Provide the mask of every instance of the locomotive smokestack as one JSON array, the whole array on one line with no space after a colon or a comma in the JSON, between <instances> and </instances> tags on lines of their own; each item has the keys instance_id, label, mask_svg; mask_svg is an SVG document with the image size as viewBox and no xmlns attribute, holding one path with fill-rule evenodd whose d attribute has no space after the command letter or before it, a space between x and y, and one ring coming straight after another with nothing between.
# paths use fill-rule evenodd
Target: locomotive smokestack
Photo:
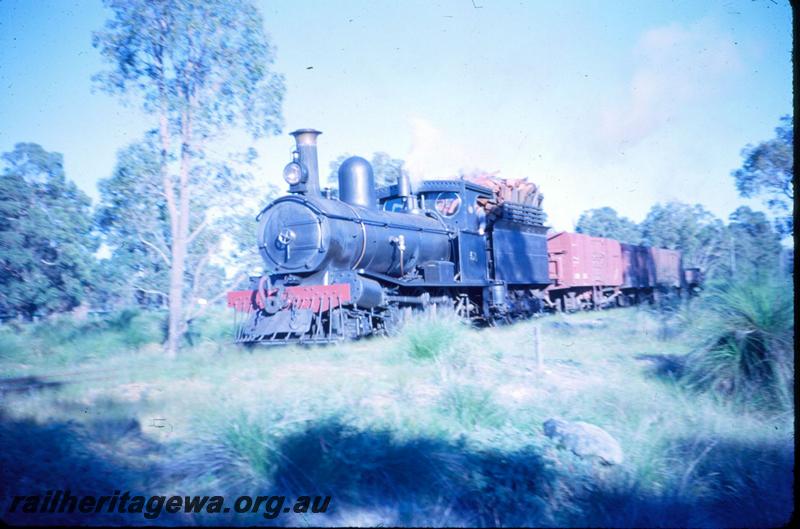
<instances>
[{"instance_id":1,"label":"locomotive smokestack","mask_svg":"<svg viewBox=\"0 0 800 529\"><path fill-rule=\"evenodd\" d=\"M305 192L310 195L320 196L320 187L318 163L317 150L317 137L322 132L312 129L299 129L289 134L295 138L296 144L296 151L299 157L298 161L305 170L307 175L305 182Z\"/></svg>"}]
</instances>

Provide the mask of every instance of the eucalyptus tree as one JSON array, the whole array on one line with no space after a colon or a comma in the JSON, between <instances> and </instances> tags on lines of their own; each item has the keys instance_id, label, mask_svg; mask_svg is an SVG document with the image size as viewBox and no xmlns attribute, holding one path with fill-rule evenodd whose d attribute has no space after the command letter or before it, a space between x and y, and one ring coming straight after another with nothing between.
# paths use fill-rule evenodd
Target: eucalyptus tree
<instances>
[{"instance_id":1,"label":"eucalyptus tree","mask_svg":"<svg viewBox=\"0 0 800 529\"><path fill-rule=\"evenodd\" d=\"M724 222L698 204L693 205L677 202L669 202L664 204L657 204L652 207L645 219L640 225L643 243L651 246L678 250L682 252L685 266L699 268L709 277L714 275L730 254L730 238Z\"/></svg>"},{"instance_id":2,"label":"eucalyptus tree","mask_svg":"<svg viewBox=\"0 0 800 529\"><path fill-rule=\"evenodd\" d=\"M171 355L176 353L188 319L184 305L186 290L186 262L192 245L202 243L205 231L221 217L203 201L213 192L226 193L233 174L228 170L217 171L209 161L209 143L233 129L243 128L254 137L280 132L282 124L281 109L284 87L283 77L273 71L274 51L264 30L262 17L250 1L229 2L222 0L104 0L111 13L102 29L93 34L93 44L101 53L109 68L93 77L97 85L108 92L139 101L143 109L153 116L157 133L159 178L157 191L163 198L169 236L162 242L150 238L144 244L162 258L169 271L168 291L169 323L167 350Z\"/></svg>"},{"instance_id":3,"label":"eucalyptus tree","mask_svg":"<svg viewBox=\"0 0 800 529\"><path fill-rule=\"evenodd\" d=\"M18 143L12 151L2 155L3 170L0 176L0 251L0 314L7 317L21 315L26 318L69 310L82 303L91 289L97 241L92 232L92 222L89 197L65 176L62 154L47 151L36 143Z\"/></svg>"},{"instance_id":4,"label":"eucalyptus tree","mask_svg":"<svg viewBox=\"0 0 800 529\"><path fill-rule=\"evenodd\" d=\"M605 237L615 239L626 243L635 244L639 244L641 240L641 232L636 223L626 217L620 217L614 208L607 207L602 207L585 211L581 215L576 225L576 232L598 237Z\"/></svg>"},{"instance_id":5,"label":"eucalyptus tree","mask_svg":"<svg viewBox=\"0 0 800 529\"><path fill-rule=\"evenodd\" d=\"M739 276L750 276L759 274L772 275L778 270L781 251L781 236L774 228L772 224L763 212L753 210L746 206L741 206L729 216L730 223L728 224L731 257L730 261L732 274Z\"/></svg>"},{"instance_id":6,"label":"eucalyptus tree","mask_svg":"<svg viewBox=\"0 0 800 529\"><path fill-rule=\"evenodd\" d=\"M98 183L100 198L95 215L96 224L104 238L104 242L110 250L110 256L101 262L103 271L108 273L101 274L102 288L109 291L106 297L110 302L125 305L135 302L146 307L168 307L171 235L165 196L161 192L162 178L156 134L150 134L142 141L136 142L120 150L117 154L117 162L112 174Z\"/></svg>"},{"instance_id":7,"label":"eucalyptus tree","mask_svg":"<svg viewBox=\"0 0 800 529\"><path fill-rule=\"evenodd\" d=\"M133 303L146 307L168 307L172 235L166 198L162 192L157 133L150 133L142 140L129 145L117 152L117 163L111 176L99 182L100 199L96 212L96 222L111 255L100 263L106 273L100 278L112 295L105 296L109 303L123 305ZM255 247L253 229L253 212L277 194L276 187L268 185L255 188L252 176L248 173L252 160L246 155L215 163L195 163L195 174L202 176L193 190L193 208L204 207L210 222L187 248L184 279L185 320L189 321L198 316L250 270L260 263Z\"/></svg>"},{"instance_id":8,"label":"eucalyptus tree","mask_svg":"<svg viewBox=\"0 0 800 529\"><path fill-rule=\"evenodd\" d=\"M766 199L766 203L776 216L776 227L781 234L788 235L793 234L793 224L792 209L794 198L793 159L793 116L786 115L781 118L781 123L775 130L775 137L755 145L747 145L742 151L743 162L742 167L732 172L739 194L746 198L760 196Z\"/></svg>"}]
</instances>

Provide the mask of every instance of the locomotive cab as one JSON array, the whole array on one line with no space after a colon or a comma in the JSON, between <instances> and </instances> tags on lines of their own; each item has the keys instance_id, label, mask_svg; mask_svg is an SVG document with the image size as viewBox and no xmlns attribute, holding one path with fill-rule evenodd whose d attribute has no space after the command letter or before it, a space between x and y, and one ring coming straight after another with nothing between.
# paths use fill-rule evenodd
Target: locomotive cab
<instances>
[{"instance_id":1,"label":"locomotive cab","mask_svg":"<svg viewBox=\"0 0 800 529\"><path fill-rule=\"evenodd\" d=\"M458 180L443 180L425 181L418 188L420 207L430 212L458 234L456 243L455 260L457 278L461 284L485 285L489 279L488 254L486 234L486 213L478 203L479 198L492 198L492 190L462 179Z\"/></svg>"},{"instance_id":2,"label":"locomotive cab","mask_svg":"<svg viewBox=\"0 0 800 529\"><path fill-rule=\"evenodd\" d=\"M418 190L420 205L423 209L435 212L442 217L443 221L455 229L462 230L473 233L483 234L486 229L486 214L483 207L479 205L478 199L482 198L489 199L493 198L493 192L487 188L465 180L436 180L423 182Z\"/></svg>"}]
</instances>

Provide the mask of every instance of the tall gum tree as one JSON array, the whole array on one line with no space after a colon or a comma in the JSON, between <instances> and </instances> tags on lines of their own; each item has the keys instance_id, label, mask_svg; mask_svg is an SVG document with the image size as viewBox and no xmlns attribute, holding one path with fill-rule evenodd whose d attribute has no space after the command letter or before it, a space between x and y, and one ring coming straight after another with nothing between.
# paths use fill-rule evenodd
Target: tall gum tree
<instances>
[{"instance_id":1,"label":"tall gum tree","mask_svg":"<svg viewBox=\"0 0 800 529\"><path fill-rule=\"evenodd\" d=\"M152 131L143 138L119 150L117 154L117 164L109 177L98 182L100 197L95 216L97 226L109 251L109 256L99 262L101 272L96 290L97 302L109 308L134 304L148 308L168 307L169 289L171 230L165 197L161 191L160 154L157 131ZM279 194L276 186L256 184L253 174L261 171L253 150L245 154L229 153L207 153L205 159L194 162L191 212L203 211L206 226L187 248L184 279L185 321L195 319L244 279L249 271L260 266L261 260L253 244L253 212Z\"/></svg>"},{"instance_id":2,"label":"tall gum tree","mask_svg":"<svg viewBox=\"0 0 800 529\"><path fill-rule=\"evenodd\" d=\"M792 205L794 201L793 142L793 116L786 115L781 118L781 123L775 130L775 137L755 145L747 145L741 152L743 159L742 167L732 172L740 196L747 198L759 196L765 199L768 206L776 217L775 221L776 227L782 235L793 235Z\"/></svg>"},{"instance_id":3,"label":"tall gum tree","mask_svg":"<svg viewBox=\"0 0 800 529\"><path fill-rule=\"evenodd\" d=\"M189 247L199 239L211 221L194 192L208 182L197 181L215 173L194 170L202 162L207 144L235 127L242 127L254 137L280 133L282 125L281 106L285 89L283 77L272 71L274 51L264 30L262 17L250 1L231 2L220 0L104 0L111 13L103 28L93 34L93 43L107 63L108 69L95 75L94 80L102 90L140 101L144 110L155 117L160 153L159 165L161 189L167 209L170 236L167 248L158 248L169 268L169 317L167 351L172 357L177 352L187 319L184 307L186 264Z\"/></svg>"}]
</instances>

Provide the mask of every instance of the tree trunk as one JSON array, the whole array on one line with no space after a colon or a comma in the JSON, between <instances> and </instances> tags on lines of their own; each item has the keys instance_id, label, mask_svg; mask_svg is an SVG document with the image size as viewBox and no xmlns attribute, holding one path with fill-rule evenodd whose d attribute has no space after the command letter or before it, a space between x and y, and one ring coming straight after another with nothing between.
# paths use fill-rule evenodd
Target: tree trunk
<instances>
[{"instance_id":1,"label":"tree trunk","mask_svg":"<svg viewBox=\"0 0 800 529\"><path fill-rule=\"evenodd\" d=\"M170 218L170 227L172 242L171 246L170 273L168 296L169 311L168 324L167 355L174 358L180 345L180 326L183 309L183 277L185 258L185 246L180 239L180 227L182 223L181 215L178 213L175 201L174 189L172 185L172 181L167 172L166 164L164 164L164 184Z\"/></svg>"},{"instance_id":2,"label":"tree trunk","mask_svg":"<svg viewBox=\"0 0 800 529\"><path fill-rule=\"evenodd\" d=\"M167 356L171 358L175 357L180 344L183 322L183 278L185 258L185 246L176 239L173 241L172 264L170 272L169 301L169 319L167 349Z\"/></svg>"},{"instance_id":3,"label":"tree trunk","mask_svg":"<svg viewBox=\"0 0 800 529\"><path fill-rule=\"evenodd\" d=\"M181 338L186 330L186 322L184 316L184 306L183 291L187 249L189 236L190 194L189 178L191 166L191 156L190 147L192 140L192 130L190 114L188 110L183 112L181 123L181 152L178 202L179 206L177 227L173 232L172 251L172 264L170 272L170 302L169 319L168 356L174 357L179 347Z\"/></svg>"},{"instance_id":4,"label":"tree trunk","mask_svg":"<svg viewBox=\"0 0 800 529\"><path fill-rule=\"evenodd\" d=\"M180 342L180 325L183 308L182 303L183 299L182 292L185 248L176 243L179 238L181 220L176 203L175 192L172 179L169 174L167 165L170 148L169 112L166 97L166 91L163 81L159 83L160 103L159 132L161 148L160 168L169 217L172 242L171 246L170 279L168 294L168 306L169 310L168 325L168 335L166 347L167 356L172 358L176 355ZM163 64L160 69L163 75Z\"/></svg>"}]
</instances>

